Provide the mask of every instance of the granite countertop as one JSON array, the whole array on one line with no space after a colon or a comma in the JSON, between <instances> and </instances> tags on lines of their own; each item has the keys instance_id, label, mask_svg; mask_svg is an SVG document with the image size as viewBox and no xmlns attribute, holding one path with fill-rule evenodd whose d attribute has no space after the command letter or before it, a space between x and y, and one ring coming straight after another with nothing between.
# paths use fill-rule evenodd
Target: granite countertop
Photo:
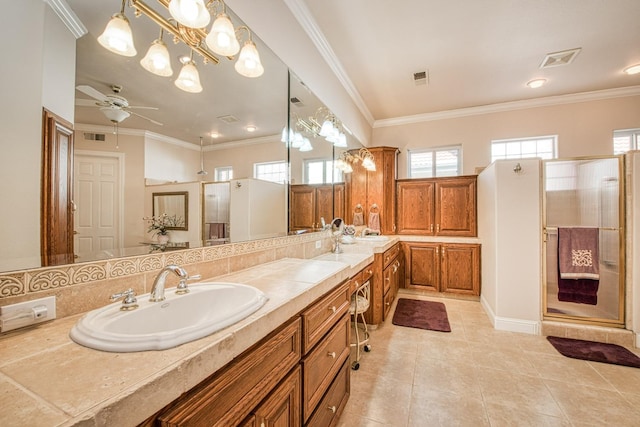
<instances>
[{"instance_id":1,"label":"granite countertop","mask_svg":"<svg viewBox=\"0 0 640 427\"><path fill-rule=\"evenodd\" d=\"M343 256L330 254L331 259L302 259L286 258L214 278L209 280L244 283L260 289L269 297L269 301L260 309L240 322L206 337L167 350L126 353L103 352L78 345L69 338L69 331L82 315L64 318L21 331L16 331L0 338L0 425L58 426L125 426L138 424L222 367L321 296L372 262L375 253L384 251L398 239L372 244L350 245Z\"/></svg>"}]
</instances>

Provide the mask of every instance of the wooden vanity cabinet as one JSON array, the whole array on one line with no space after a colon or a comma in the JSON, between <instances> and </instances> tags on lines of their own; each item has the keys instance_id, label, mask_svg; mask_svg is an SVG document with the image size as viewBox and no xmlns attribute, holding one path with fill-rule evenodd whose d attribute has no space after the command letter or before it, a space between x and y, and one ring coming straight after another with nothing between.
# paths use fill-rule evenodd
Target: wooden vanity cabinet
<instances>
[{"instance_id":1,"label":"wooden vanity cabinet","mask_svg":"<svg viewBox=\"0 0 640 427\"><path fill-rule=\"evenodd\" d=\"M480 244L454 243L430 243L404 242L403 247L406 263L404 279L404 288L417 289L430 291L480 296Z\"/></svg>"},{"instance_id":2,"label":"wooden vanity cabinet","mask_svg":"<svg viewBox=\"0 0 640 427\"><path fill-rule=\"evenodd\" d=\"M403 271L404 262L400 243L397 243L383 253L376 253L374 256L372 285L371 290L371 300L370 307L366 314L366 321L372 325L376 325L382 323L388 314L392 303L396 296L400 283L401 272Z\"/></svg>"},{"instance_id":3,"label":"wooden vanity cabinet","mask_svg":"<svg viewBox=\"0 0 640 427\"><path fill-rule=\"evenodd\" d=\"M397 229L397 234L472 237L477 236L476 176L460 176L443 178L397 180L397 204L398 208Z\"/></svg>"},{"instance_id":4,"label":"wooden vanity cabinet","mask_svg":"<svg viewBox=\"0 0 640 427\"><path fill-rule=\"evenodd\" d=\"M395 234L396 228L395 220L396 212L396 188L395 183L397 172L397 157L398 149L394 147L372 147L367 150L373 155L376 171L368 171L362 166L362 162L352 164L353 172L345 175L345 189L346 209L344 218L347 224L353 224L353 214L358 203L362 206L365 225L368 224L370 210L373 204L377 205L379 210L381 230L382 234ZM359 150L352 150L353 154L357 154Z\"/></svg>"}]
</instances>

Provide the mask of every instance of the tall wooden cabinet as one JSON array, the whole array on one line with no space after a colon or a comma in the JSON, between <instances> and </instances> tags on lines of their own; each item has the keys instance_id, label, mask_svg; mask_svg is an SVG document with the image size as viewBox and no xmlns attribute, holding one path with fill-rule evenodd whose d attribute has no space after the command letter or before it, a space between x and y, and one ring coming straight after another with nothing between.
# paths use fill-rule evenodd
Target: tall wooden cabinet
<instances>
[{"instance_id":1,"label":"tall wooden cabinet","mask_svg":"<svg viewBox=\"0 0 640 427\"><path fill-rule=\"evenodd\" d=\"M464 243L444 243L404 242L403 246L406 262L404 288L478 296L480 292L480 245Z\"/></svg>"},{"instance_id":2,"label":"tall wooden cabinet","mask_svg":"<svg viewBox=\"0 0 640 427\"><path fill-rule=\"evenodd\" d=\"M334 205L337 212L344 212L344 184L338 184L334 185L328 184L311 185L309 184L302 184L300 185L291 185L290 190L289 231L308 230L313 230L321 228L321 218L323 218L328 225L334 217L338 216L334 211Z\"/></svg>"},{"instance_id":3,"label":"tall wooden cabinet","mask_svg":"<svg viewBox=\"0 0 640 427\"><path fill-rule=\"evenodd\" d=\"M397 234L429 235L434 236L451 236L470 237L477 236L476 195L476 176L461 176L444 178L397 180L397 202L398 208L397 227Z\"/></svg>"},{"instance_id":4,"label":"tall wooden cabinet","mask_svg":"<svg viewBox=\"0 0 640 427\"><path fill-rule=\"evenodd\" d=\"M353 172L345 175L346 209L344 218L348 225L353 223L353 214L357 205L361 205L364 212L364 222L368 225L369 214L374 204L378 206L382 234L396 234L395 220L396 212L396 188L395 183L397 172L397 155L398 149L394 147L373 147L367 149L373 156L376 167L376 171L367 171L360 162L352 165Z\"/></svg>"}]
</instances>

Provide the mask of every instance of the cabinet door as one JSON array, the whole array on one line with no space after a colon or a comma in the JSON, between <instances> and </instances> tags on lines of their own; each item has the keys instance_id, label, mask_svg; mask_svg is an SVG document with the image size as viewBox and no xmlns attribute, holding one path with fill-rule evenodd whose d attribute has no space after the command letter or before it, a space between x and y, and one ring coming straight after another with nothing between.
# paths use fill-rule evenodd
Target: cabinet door
<instances>
[{"instance_id":1,"label":"cabinet door","mask_svg":"<svg viewBox=\"0 0 640 427\"><path fill-rule=\"evenodd\" d=\"M477 236L476 213L476 177L458 177L456 178L444 179L436 181L435 194L437 210L435 215L436 231L436 235L459 236Z\"/></svg>"},{"instance_id":2,"label":"cabinet door","mask_svg":"<svg viewBox=\"0 0 640 427\"><path fill-rule=\"evenodd\" d=\"M301 370L298 365L288 376L255 411L256 426L261 427L296 427L301 425Z\"/></svg>"},{"instance_id":3,"label":"cabinet door","mask_svg":"<svg viewBox=\"0 0 640 427\"><path fill-rule=\"evenodd\" d=\"M314 228L316 208L315 188L307 185L297 185L291 186L290 197L290 230L309 229Z\"/></svg>"},{"instance_id":4,"label":"cabinet door","mask_svg":"<svg viewBox=\"0 0 640 427\"><path fill-rule=\"evenodd\" d=\"M398 203L397 234L408 234L433 235L435 214L434 209L434 182L430 181L404 181L397 184Z\"/></svg>"},{"instance_id":5,"label":"cabinet door","mask_svg":"<svg viewBox=\"0 0 640 427\"><path fill-rule=\"evenodd\" d=\"M326 217L327 223L334 218L342 218L346 220L345 203L345 184L335 184L333 187L334 202L333 205L333 216L328 219Z\"/></svg>"},{"instance_id":6,"label":"cabinet door","mask_svg":"<svg viewBox=\"0 0 640 427\"><path fill-rule=\"evenodd\" d=\"M440 267L439 244L423 243L415 243L405 244L406 263L405 272L405 287L409 288L426 290L439 291L439 273Z\"/></svg>"},{"instance_id":7,"label":"cabinet door","mask_svg":"<svg viewBox=\"0 0 640 427\"><path fill-rule=\"evenodd\" d=\"M480 246L473 244L442 244L441 269L441 291L455 293L473 295L479 295L480 291Z\"/></svg>"},{"instance_id":8,"label":"cabinet door","mask_svg":"<svg viewBox=\"0 0 640 427\"><path fill-rule=\"evenodd\" d=\"M334 207L333 205L334 201L333 186L329 185L325 185L316 187L316 209L314 222L317 228L321 226L321 218L323 218L328 225L330 223L334 217Z\"/></svg>"}]
</instances>

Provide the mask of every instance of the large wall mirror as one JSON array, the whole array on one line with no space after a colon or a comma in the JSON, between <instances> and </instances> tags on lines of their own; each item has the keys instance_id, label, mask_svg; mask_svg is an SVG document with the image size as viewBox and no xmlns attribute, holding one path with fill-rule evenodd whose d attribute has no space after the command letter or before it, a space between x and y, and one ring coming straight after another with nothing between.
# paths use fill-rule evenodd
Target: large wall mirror
<instances>
[{"instance_id":1,"label":"large wall mirror","mask_svg":"<svg viewBox=\"0 0 640 427\"><path fill-rule=\"evenodd\" d=\"M159 27L145 16L135 17L131 7L125 7L125 14L130 21L138 54L133 57L123 57L108 51L98 44L97 39L113 14L118 12L122 4L121 0L66 0L90 32L76 41L76 69L75 86L82 86L84 90L76 90L74 163L75 249L76 262L149 253L149 245L142 244L152 238L145 219L154 214L154 193L185 193L185 229L172 232L173 237L189 247L235 242L229 230L241 230L239 225L221 226L219 216L207 216L203 209L205 197L216 198L220 192L206 193L206 182L224 186L231 199L234 193L244 193L244 211L258 211L268 232L238 233L236 241L318 230L319 220L302 230L291 230L289 222L289 170L292 185L328 185L332 188L345 180L332 166L332 159L341 149L303 128L324 104L298 78L290 77L288 67L253 33L265 72L260 78L246 78L237 73L231 60L222 57L219 64L204 64L196 57L203 92L196 94L183 92L173 84L182 67L178 59L190 51L183 43L174 44L171 36L165 33L162 37L169 49L174 75L170 77L158 77L141 68L140 61L153 41L159 37ZM96 106L95 92L106 96L123 98L129 106L144 107L130 110L131 114L116 124L109 120L111 112ZM272 200L281 200L280 208L266 217L255 194L265 193L253 185L257 173L263 180L272 179L269 191L279 194ZM0 272L40 267L40 254L35 251L27 257L1 260ZM288 149L293 142L283 138L283 129L297 130L309 137L313 150ZM331 203L331 209L322 215L327 223L339 212L340 204ZM95 230L111 228L109 239L101 239ZM227 6L227 11L236 27L243 23ZM39 194L40 188L24 188L24 194ZM346 136L348 146L359 145L348 132ZM107 247L100 247L100 240L111 243ZM242 218L248 225L252 218ZM12 245L7 240L0 245Z\"/></svg>"}]
</instances>

